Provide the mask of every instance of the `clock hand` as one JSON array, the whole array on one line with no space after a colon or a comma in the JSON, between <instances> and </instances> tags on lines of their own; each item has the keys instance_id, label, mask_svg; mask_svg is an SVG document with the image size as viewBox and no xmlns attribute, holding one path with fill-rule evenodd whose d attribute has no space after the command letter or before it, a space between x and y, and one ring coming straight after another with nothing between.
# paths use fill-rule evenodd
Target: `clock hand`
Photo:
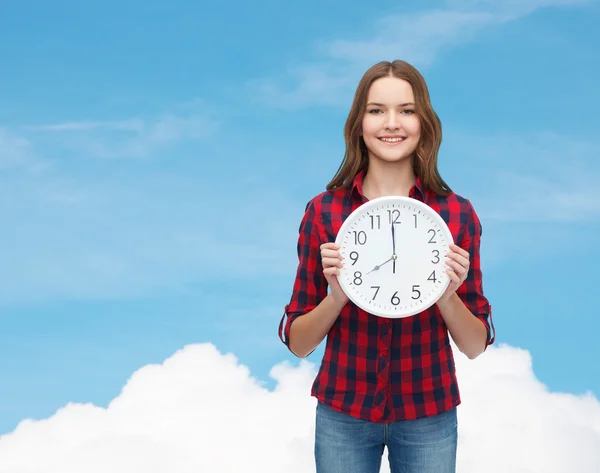
<instances>
[{"instance_id":1,"label":"clock hand","mask_svg":"<svg viewBox=\"0 0 600 473\"><path fill-rule=\"evenodd\" d=\"M388 260L383 263L379 265L376 265L372 270L365 274L367 275L374 271L376 271L378 270L384 265L393 260L395 265L396 255L392 255Z\"/></svg>"},{"instance_id":2,"label":"clock hand","mask_svg":"<svg viewBox=\"0 0 600 473\"><path fill-rule=\"evenodd\" d=\"M393 272L395 275L396 271L396 261L397 257L395 249L395 223L393 222L391 226L392 234L393 254L392 256L393 260Z\"/></svg>"},{"instance_id":3,"label":"clock hand","mask_svg":"<svg viewBox=\"0 0 600 473\"><path fill-rule=\"evenodd\" d=\"M395 225L392 221L391 227L392 235L393 254L394 255L396 254L395 247L395 228L394 230Z\"/></svg>"}]
</instances>

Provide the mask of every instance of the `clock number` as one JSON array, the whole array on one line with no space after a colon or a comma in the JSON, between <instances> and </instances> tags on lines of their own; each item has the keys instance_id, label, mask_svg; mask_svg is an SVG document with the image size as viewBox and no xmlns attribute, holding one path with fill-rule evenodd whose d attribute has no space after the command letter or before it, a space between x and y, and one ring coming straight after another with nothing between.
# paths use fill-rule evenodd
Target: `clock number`
<instances>
[{"instance_id":1,"label":"clock number","mask_svg":"<svg viewBox=\"0 0 600 473\"><path fill-rule=\"evenodd\" d=\"M367 239L367 235L364 231L360 231L360 232L355 231L353 232L354 234L355 244L358 244L363 245L366 243Z\"/></svg>"},{"instance_id":2,"label":"clock number","mask_svg":"<svg viewBox=\"0 0 600 473\"><path fill-rule=\"evenodd\" d=\"M429 281L433 281L434 283L437 282L437 279L435 275L435 269L428 278L427 280Z\"/></svg>"},{"instance_id":3,"label":"clock number","mask_svg":"<svg viewBox=\"0 0 600 473\"><path fill-rule=\"evenodd\" d=\"M359 257L359 255L356 251L352 251L349 256L352 261L353 261L352 265L356 264L357 261Z\"/></svg>"},{"instance_id":4,"label":"clock number","mask_svg":"<svg viewBox=\"0 0 600 473\"><path fill-rule=\"evenodd\" d=\"M376 300L375 299L380 289L380 286L371 286L371 289L376 289L375 293L372 299L372 300Z\"/></svg>"},{"instance_id":5,"label":"clock number","mask_svg":"<svg viewBox=\"0 0 600 473\"><path fill-rule=\"evenodd\" d=\"M440 259L439 256L439 252L438 250L434 250L431 252L435 254L436 261L430 261L435 264L439 263Z\"/></svg>"},{"instance_id":6,"label":"clock number","mask_svg":"<svg viewBox=\"0 0 600 473\"><path fill-rule=\"evenodd\" d=\"M381 216L379 215L373 216L375 215L370 215L371 224L371 228L372 230L375 229L375 218L377 222L377 229L380 229L381 227Z\"/></svg>"},{"instance_id":7,"label":"clock number","mask_svg":"<svg viewBox=\"0 0 600 473\"><path fill-rule=\"evenodd\" d=\"M362 273L358 271L354 273L354 284L357 285L361 285L363 281L362 280Z\"/></svg>"},{"instance_id":8,"label":"clock number","mask_svg":"<svg viewBox=\"0 0 600 473\"><path fill-rule=\"evenodd\" d=\"M432 233L431 239L430 239L428 243L437 243L434 239L436 233L434 229L430 229L429 228L428 233Z\"/></svg>"},{"instance_id":9,"label":"clock number","mask_svg":"<svg viewBox=\"0 0 600 473\"><path fill-rule=\"evenodd\" d=\"M397 296L398 291L396 291L392 297L391 299L391 303L396 306L400 304L400 298L398 297Z\"/></svg>"},{"instance_id":10,"label":"clock number","mask_svg":"<svg viewBox=\"0 0 600 473\"><path fill-rule=\"evenodd\" d=\"M400 211L397 209L393 209L395 210L387 210L390 224L395 224L397 223L400 216Z\"/></svg>"},{"instance_id":11,"label":"clock number","mask_svg":"<svg viewBox=\"0 0 600 473\"><path fill-rule=\"evenodd\" d=\"M417 227L417 214L413 214L414 218L415 230Z\"/></svg>"},{"instance_id":12,"label":"clock number","mask_svg":"<svg viewBox=\"0 0 600 473\"><path fill-rule=\"evenodd\" d=\"M412 290L413 294L412 299L416 300L420 299L421 295L421 292L417 289L421 286L417 285L413 285ZM416 293L417 295L415 296L414 294Z\"/></svg>"}]
</instances>

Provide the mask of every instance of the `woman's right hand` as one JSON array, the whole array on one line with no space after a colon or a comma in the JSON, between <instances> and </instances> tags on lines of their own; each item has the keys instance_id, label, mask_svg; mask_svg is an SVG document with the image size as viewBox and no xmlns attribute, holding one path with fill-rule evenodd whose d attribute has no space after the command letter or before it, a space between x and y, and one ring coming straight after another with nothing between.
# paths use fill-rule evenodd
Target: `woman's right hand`
<instances>
[{"instance_id":1,"label":"woman's right hand","mask_svg":"<svg viewBox=\"0 0 600 473\"><path fill-rule=\"evenodd\" d=\"M321 244L320 249L324 275L328 283L330 290L330 294L334 299L344 305L349 300L347 296L342 290L337 278L340 273L340 268L343 268L342 258L339 252L339 245L332 242Z\"/></svg>"}]
</instances>

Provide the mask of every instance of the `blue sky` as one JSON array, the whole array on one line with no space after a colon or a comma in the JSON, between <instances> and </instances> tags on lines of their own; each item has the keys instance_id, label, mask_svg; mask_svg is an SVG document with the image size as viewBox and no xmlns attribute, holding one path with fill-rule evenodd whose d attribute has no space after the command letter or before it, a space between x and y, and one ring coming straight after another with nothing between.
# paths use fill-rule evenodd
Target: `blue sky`
<instances>
[{"instance_id":1,"label":"blue sky","mask_svg":"<svg viewBox=\"0 0 600 473\"><path fill-rule=\"evenodd\" d=\"M0 213L2 217L0 298L0 434L11 432L21 420L46 418L71 401L105 406L119 393L133 372L145 365L160 362L188 344L211 342L224 352L232 352L269 388L271 367L282 360L298 363L277 339L277 326L293 284L297 230L307 200L322 191L343 158L343 125L356 84L367 67L380 60L407 59L422 71L445 129L439 170L455 191L471 200L484 224L482 255L485 291L492 304L499 343L529 350L537 378L552 391L600 395L600 377L591 373L600 355L596 334L600 327L596 285L600 220L598 109L600 105L599 2L578 0L468 1L424 2L404 7L390 1L368 2L196 2L79 2L71 1L7 3L0 18ZM321 348L309 358L318 365Z\"/></svg>"}]
</instances>

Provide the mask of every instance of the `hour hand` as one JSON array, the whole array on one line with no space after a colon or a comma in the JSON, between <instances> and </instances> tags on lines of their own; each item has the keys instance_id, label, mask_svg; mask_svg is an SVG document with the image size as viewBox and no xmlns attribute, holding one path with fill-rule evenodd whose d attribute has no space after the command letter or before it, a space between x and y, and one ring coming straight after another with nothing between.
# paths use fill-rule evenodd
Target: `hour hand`
<instances>
[{"instance_id":1,"label":"hour hand","mask_svg":"<svg viewBox=\"0 0 600 473\"><path fill-rule=\"evenodd\" d=\"M388 260L381 264L380 265L376 265L372 270L365 274L367 274L367 275L374 271L375 271L379 270L382 266L395 259L393 254L393 256L388 259Z\"/></svg>"}]
</instances>

